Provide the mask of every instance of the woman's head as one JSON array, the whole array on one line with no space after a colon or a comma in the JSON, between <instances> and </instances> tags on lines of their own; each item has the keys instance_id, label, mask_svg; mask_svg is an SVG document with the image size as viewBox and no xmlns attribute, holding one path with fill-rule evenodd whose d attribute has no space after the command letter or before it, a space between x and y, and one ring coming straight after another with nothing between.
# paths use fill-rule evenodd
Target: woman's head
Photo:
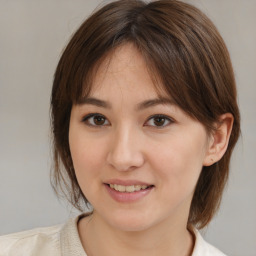
<instances>
[{"instance_id":1,"label":"woman's head","mask_svg":"<svg viewBox=\"0 0 256 256\"><path fill-rule=\"evenodd\" d=\"M145 3L141 1L125 0L111 3L105 6L96 12L84 22L72 38L64 51L56 70L52 92L52 126L54 138L55 166L55 180L56 184L64 183L68 189L71 202L78 207L81 199L87 201L78 184L70 152L69 137L69 128L71 109L89 95L94 84L95 78L102 63L110 62L114 52L122 46L130 44L140 53L144 60L156 90L160 94L164 92L181 109L189 116L203 125L209 136L217 130L221 116L226 113L231 113L234 118L233 127L226 153L220 160L211 165L203 166L195 191L189 214L189 223L203 227L210 221L218 207L228 175L229 163L232 151L239 135L239 112L236 100L236 91L234 77L229 55L223 40L210 20L197 9L187 4L177 1L155 1L151 3ZM63 163L64 168L60 168Z\"/></svg>"}]
</instances>

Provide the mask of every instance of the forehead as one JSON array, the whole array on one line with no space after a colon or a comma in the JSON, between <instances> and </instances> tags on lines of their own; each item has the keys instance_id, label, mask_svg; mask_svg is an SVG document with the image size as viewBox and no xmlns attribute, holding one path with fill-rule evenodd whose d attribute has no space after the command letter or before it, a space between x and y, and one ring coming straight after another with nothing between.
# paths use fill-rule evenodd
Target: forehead
<instances>
[{"instance_id":1,"label":"forehead","mask_svg":"<svg viewBox=\"0 0 256 256\"><path fill-rule=\"evenodd\" d=\"M108 93L114 90L121 90L123 93L128 92L132 92L136 93L138 90L142 91L145 96L154 94L163 97L167 97L167 95L164 91L164 86L160 83L156 73L151 72L149 66L146 62L144 58L137 48L131 43L127 43L120 46L111 52L106 55L95 69L92 81L92 85L91 90L89 95L93 95L104 94Z\"/></svg>"}]
</instances>

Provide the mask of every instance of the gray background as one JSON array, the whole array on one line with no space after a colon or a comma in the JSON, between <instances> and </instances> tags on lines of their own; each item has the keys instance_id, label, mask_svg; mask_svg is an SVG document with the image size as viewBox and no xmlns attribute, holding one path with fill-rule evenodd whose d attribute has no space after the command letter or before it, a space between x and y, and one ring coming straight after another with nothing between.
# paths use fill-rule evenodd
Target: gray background
<instances>
[{"instance_id":1,"label":"gray background","mask_svg":"<svg viewBox=\"0 0 256 256\"><path fill-rule=\"evenodd\" d=\"M0 173L0 235L41 226L47 226L63 222L70 216L78 213L65 203L57 200L50 186L49 179L49 171L51 167L51 158L49 128L49 103L52 79L54 71L62 50L71 35L81 22L102 1L68 0L0 0ZM242 117L242 131L243 135L233 155L230 180L225 193L221 209L218 215L207 229L203 231L208 240L226 253L233 256L256 256L256 174L254 164L255 159L256 137L255 133L256 123L256 69L256 0L193 0L187 1L200 7L216 24L224 38L230 51L235 71L239 95L239 101Z\"/></svg>"}]
</instances>

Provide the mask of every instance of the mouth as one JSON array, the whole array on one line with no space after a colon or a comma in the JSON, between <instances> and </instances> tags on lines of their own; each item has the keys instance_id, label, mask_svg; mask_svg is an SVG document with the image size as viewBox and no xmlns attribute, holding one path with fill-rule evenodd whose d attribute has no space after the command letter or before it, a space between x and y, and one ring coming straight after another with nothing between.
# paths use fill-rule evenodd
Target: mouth
<instances>
[{"instance_id":1,"label":"mouth","mask_svg":"<svg viewBox=\"0 0 256 256\"><path fill-rule=\"evenodd\" d=\"M149 189L155 186L151 185L131 185L127 186L118 184L105 184L108 186L112 189L119 192L128 193L132 193L145 190Z\"/></svg>"},{"instance_id":2,"label":"mouth","mask_svg":"<svg viewBox=\"0 0 256 256\"><path fill-rule=\"evenodd\" d=\"M110 180L105 183L104 183L106 190L110 196L111 198L120 203L131 203L139 201L151 194L155 187L154 185L145 183L140 181L133 180L129 180L123 181L125 180L112 179L114 180Z\"/></svg>"}]
</instances>

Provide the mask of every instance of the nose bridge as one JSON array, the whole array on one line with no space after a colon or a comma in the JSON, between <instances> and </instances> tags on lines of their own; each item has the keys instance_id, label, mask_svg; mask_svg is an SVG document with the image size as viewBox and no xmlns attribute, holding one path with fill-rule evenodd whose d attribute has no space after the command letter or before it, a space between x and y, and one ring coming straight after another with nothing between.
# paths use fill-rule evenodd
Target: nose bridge
<instances>
[{"instance_id":1,"label":"nose bridge","mask_svg":"<svg viewBox=\"0 0 256 256\"><path fill-rule=\"evenodd\" d=\"M114 129L113 136L111 146L108 153L108 162L116 169L120 171L124 171L129 170L132 168L138 167L142 165L144 161L143 154L140 141L140 135L138 129L131 125L132 124L124 123Z\"/></svg>"}]
</instances>

